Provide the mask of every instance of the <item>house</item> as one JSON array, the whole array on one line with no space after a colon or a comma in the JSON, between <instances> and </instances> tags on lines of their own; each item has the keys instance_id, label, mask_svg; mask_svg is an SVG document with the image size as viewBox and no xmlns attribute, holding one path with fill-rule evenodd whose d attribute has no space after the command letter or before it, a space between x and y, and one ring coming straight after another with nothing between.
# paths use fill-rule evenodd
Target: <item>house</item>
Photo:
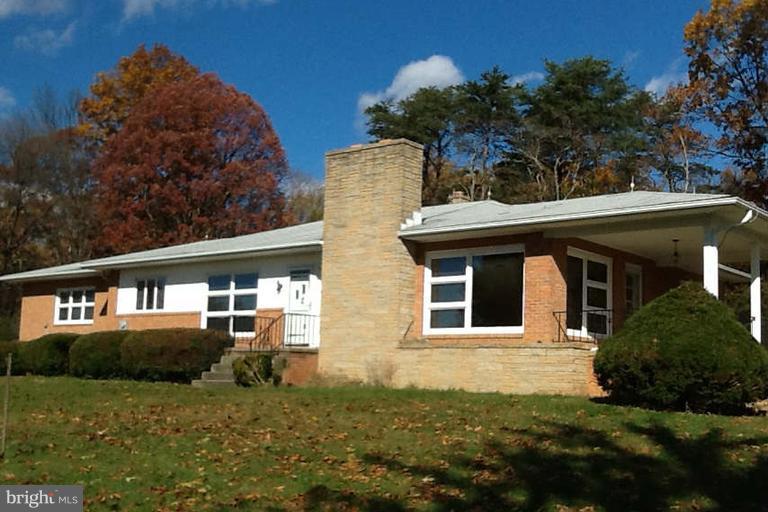
<instances>
[{"instance_id":1,"label":"house","mask_svg":"<svg viewBox=\"0 0 768 512\"><path fill-rule=\"evenodd\" d=\"M250 348L270 329L269 343L278 342L287 354L298 353L322 374L392 385L528 393L589 394L599 392L592 373L592 361L600 339L619 329L634 310L684 280L697 279L716 297L721 282L744 280L751 283L752 335L760 342L760 260L768 244L768 213L741 199L725 195L636 192L531 204L509 205L490 200L421 207L422 146L406 140L388 140L329 152L326 156L326 201L324 221L227 239L204 241L4 276L1 280L23 283L20 339L27 340L48 333L180 326L223 329L237 337L239 347Z\"/></svg>"}]
</instances>

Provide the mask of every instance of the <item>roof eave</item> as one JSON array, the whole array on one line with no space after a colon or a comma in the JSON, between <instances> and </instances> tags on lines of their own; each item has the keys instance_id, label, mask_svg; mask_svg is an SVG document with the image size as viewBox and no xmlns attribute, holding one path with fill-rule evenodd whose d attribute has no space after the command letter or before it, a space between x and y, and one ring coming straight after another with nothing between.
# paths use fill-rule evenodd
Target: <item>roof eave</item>
<instances>
[{"instance_id":1,"label":"roof eave","mask_svg":"<svg viewBox=\"0 0 768 512\"><path fill-rule=\"evenodd\" d=\"M737 205L754 211L761 217L768 219L768 212L747 201L737 197L724 197L715 199L698 201L694 203L683 203L671 204L648 207L637 207L614 210L607 210L582 214L576 214L549 216L545 216L533 219L523 219L512 221L504 221L469 224L428 229L420 229L408 228L399 231L398 236L403 239L417 241L430 238L438 235L463 234L471 232L504 228L519 228L581 221L634 215L706 208Z\"/></svg>"},{"instance_id":2,"label":"roof eave","mask_svg":"<svg viewBox=\"0 0 768 512\"><path fill-rule=\"evenodd\" d=\"M60 272L53 274L44 274L28 276L22 274L26 273L12 274L4 276L0 276L0 282L10 282L8 283L19 282L48 281L63 279L68 279L99 276L99 272L95 270L82 269L81 270L66 272Z\"/></svg>"}]
</instances>

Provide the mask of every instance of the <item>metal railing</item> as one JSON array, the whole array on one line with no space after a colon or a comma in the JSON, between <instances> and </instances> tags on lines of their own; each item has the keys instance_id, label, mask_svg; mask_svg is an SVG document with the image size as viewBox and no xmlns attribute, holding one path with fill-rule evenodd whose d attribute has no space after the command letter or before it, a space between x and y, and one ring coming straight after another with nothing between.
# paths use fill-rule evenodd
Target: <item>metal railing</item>
<instances>
[{"instance_id":1,"label":"metal railing","mask_svg":"<svg viewBox=\"0 0 768 512\"><path fill-rule=\"evenodd\" d=\"M249 351L273 351L293 347L317 347L319 343L319 316L309 314L288 312L275 317L255 317L255 336L248 342Z\"/></svg>"},{"instance_id":2,"label":"metal railing","mask_svg":"<svg viewBox=\"0 0 768 512\"><path fill-rule=\"evenodd\" d=\"M576 341L598 343L601 339L610 335L613 331L613 310L609 309L600 309L591 308L578 311L554 311L553 315L557 324L557 342L569 342ZM570 323L573 327L568 327Z\"/></svg>"}]
</instances>

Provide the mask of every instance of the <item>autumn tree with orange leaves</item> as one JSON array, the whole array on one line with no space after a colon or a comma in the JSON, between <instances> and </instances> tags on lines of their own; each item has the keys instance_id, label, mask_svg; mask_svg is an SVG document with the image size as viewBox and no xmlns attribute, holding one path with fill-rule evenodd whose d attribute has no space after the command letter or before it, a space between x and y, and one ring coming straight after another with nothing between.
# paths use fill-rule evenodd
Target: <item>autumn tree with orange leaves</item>
<instances>
[{"instance_id":1,"label":"autumn tree with orange leaves","mask_svg":"<svg viewBox=\"0 0 768 512\"><path fill-rule=\"evenodd\" d=\"M719 133L715 146L721 155L730 158L741 171L737 176L724 176L724 182L736 182L736 192L763 205L768 205L768 0L713 0L708 11L698 12L686 26L684 32L686 54L689 58L689 83L690 109L703 114Z\"/></svg>"},{"instance_id":2,"label":"autumn tree with orange leaves","mask_svg":"<svg viewBox=\"0 0 768 512\"><path fill-rule=\"evenodd\" d=\"M104 225L98 244L105 253L120 253L201 240L234 236L279 227L286 223L285 199L279 187L288 173L283 149L266 113L254 100L208 73L189 80L180 80L156 87L132 108L119 131L108 139L94 167L97 183L97 212Z\"/></svg>"},{"instance_id":3,"label":"autumn tree with orange leaves","mask_svg":"<svg viewBox=\"0 0 768 512\"><path fill-rule=\"evenodd\" d=\"M156 44L148 51L143 44L130 56L122 57L112 70L98 73L94 82L90 87L90 95L82 100L79 106L81 133L99 146L120 129L134 106L142 100L147 91L156 86L190 79L199 75L199 71L182 56L175 54L162 44Z\"/></svg>"}]
</instances>

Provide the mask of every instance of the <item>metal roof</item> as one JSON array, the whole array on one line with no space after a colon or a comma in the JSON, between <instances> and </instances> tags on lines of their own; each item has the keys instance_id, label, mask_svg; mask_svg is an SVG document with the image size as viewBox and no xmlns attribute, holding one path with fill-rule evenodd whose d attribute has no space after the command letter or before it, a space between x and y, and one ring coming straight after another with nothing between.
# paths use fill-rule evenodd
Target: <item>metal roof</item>
<instances>
[{"instance_id":1,"label":"metal roof","mask_svg":"<svg viewBox=\"0 0 768 512\"><path fill-rule=\"evenodd\" d=\"M202 241L121 255L89 261L83 264L89 268L117 268L139 264L181 260L193 258L203 258L246 253L269 252L276 252L322 245L322 222L318 221L289 227L229 238Z\"/></svg>"},{"instance_id":2,"label":"metal roof","mask_svg":"<svg viewBox=\"0 0 768 512\"><path fill-rule=\"evenodd\" d=\"M716 206L738 205L752 209L765 218L768 213L743 200L733 196L718 194L692 194L637 191L633 192L536 203L510 205L491 200L425 207L421 210L421 222L407 225L400 231L400 236L407 239L443 233L447 234L509 226L523 226L588 219ZM0 281L21 281L85 276L96 274L98 270L167 263L242 256L253 254L275 254L320 249L322 242L323 222L311 223L230 238L204 241L138 252L55 267L2 276Z\"/></svg>"},{"instance_id":3,"label":"metal roof","mask_svg":"<svg viewBox=\"0 0 768 512\"><path fill-rule=\"evenodd\" d=\"M46 279L86 277L96 275L97 271L85 269L82 265L84 263L76 263L33 270L0 276L0 281L30 281Z\"/></svg>"},{"instance_id":4,"label":"metal roof","mask_svg":"<svg viewBox=\"0 0 768 512\"><path fill-rule=\"evenodd\" d=\"M97 274L99 270L203 259L211 259L250 254L275 254L305 250L319 249L322 244L322 222L314 222L305 224L230 238L203 241L91 260L60 266L1 276L0 281L27 281L88 276Z\"/></svg>"},{"instance_id":5,"label":"metal roof","mask_svg":"<svg viewBox=\"0 0 768 512\"><path fill-rule=\"evenodd\" d=\"M490 200L437 206L423 209L423 219L421 223L404 227L399 234L404 238L417 238L421 235L458 232L487 228L510 226L521 226L568 221L582 219L608 217L658 211L669 211L703 207L739 204L756 210L763 215L768 214L753 205L733 196L721 194L694 194L638 191L632 192L535 203L510 205Z\"/></svg>"}]
</instances>

